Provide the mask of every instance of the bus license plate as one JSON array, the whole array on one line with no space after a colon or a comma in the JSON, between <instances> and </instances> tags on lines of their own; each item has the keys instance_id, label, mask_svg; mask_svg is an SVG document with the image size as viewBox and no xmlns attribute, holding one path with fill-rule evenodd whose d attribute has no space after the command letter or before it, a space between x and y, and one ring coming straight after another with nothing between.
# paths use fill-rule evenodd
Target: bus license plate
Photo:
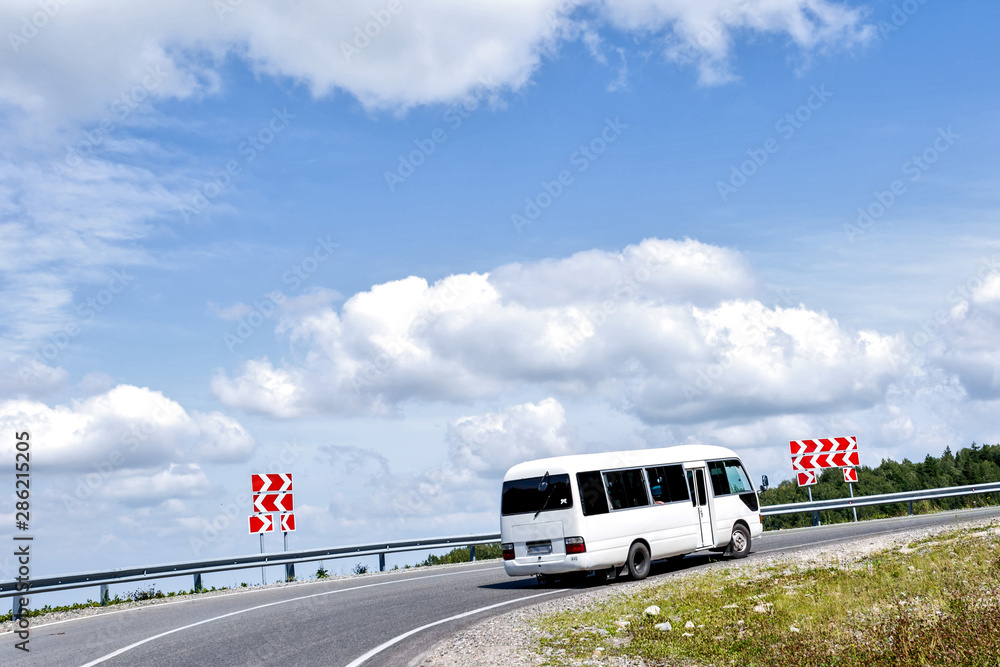
<instances>
[{"instance_id":1,"label":"bus license plate","mask_svg":"<svg viewBox=\"0 0 1000 667\"><path fill-rule=\"evenodd\" d=\"M542 542L527 543L527 550L529 555L546 555L551 554L552 550L551 541L546 541Z\"/></svg>"}]
</instances>

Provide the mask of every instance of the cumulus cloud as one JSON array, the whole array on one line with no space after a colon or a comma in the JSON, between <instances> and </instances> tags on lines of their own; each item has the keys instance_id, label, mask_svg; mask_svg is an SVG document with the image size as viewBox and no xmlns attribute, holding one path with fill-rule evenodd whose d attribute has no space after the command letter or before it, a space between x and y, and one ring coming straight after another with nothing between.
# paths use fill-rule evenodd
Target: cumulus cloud
<instances>
[{"instance_id":1,"label":"cumulus cloud","mask_svg":"<svg viewBox=\"0 0 1000 667\"><path fill-rule=\"evenodd\" d=\"M41 468L67 472L89 472L105 467L111 472L150 470L166 475L162 481L192 478L190 473L170 472L169 466L213 462L223 463L245 461L254 453L255 440L237 421L218 412L206 413L190 412L158 391L128 385L118 385L107 392L63 405L50 406L42 402L26 399L0 401L0 426L10 432L29 428L36 443L45 443L34 448L36 464ZM6 442L3 449L10 451L14 444Z\"/></svg>"},{"instance_id":2,"label":"cumulus cloud","mask_svg":"<svg viewBox=\"0 0 1000 667\"><path fill-rule=\"evenodd\" d=\"M598 0L487 0L471 3L454 0L399 1L353 0L331 4L313 0L294 3L181 0L137 6L118 0L96 0L85 3L50 3L49 17L34 0L11 0L0 7L2 24L12 27L0 56L0 103L31 113L34 118L101 113L114 100L129 99L139 87L142 99L186 98L213 92L223 86L217 71L228 53L244 59L259 73L300 81L317 96L344 90L370 108L406 108L414 105L453 101L478 90L518 89L525 86L547 53L553 53L563 41L583 36L592 47L598 40L591 26L607 23L618 29L662 40L667 58L696 64L703 82L716 83L732 79L731 52L737 33L780 34L805 53L821 47L848 46L870 37L861 11L831 0L627 0L615 3Z\"/></svg>"},{"instance_id":3,"label":"cumulus cloud","mask_svg":"<svg viewBox=\"0 0 1000 667\"><path fill-rule=\"evenodd\" d=\"M650 423L705 420L719 414L759 415L863 406L876 402L900 372L895 363L902 340L872 331L847 331L827 315L802 306L767 306L759 299L762 289L743 257L735 251L693 241L648 239L621 252L588 251L560 260L502 266L489 274L452 275L431 285L417 276L382 284L348 299L338 311L330 302L303 309L290 299L277 330L291 342L290 357L277 365L265 358L250 360L232 376L221 370L212 378L215 395L230 406L282 418L313 414L390 414L400 402L413 399L460 401L501 396L506 392L537 386L568 396L596 394Z\"/></svg>"}]
</instances>

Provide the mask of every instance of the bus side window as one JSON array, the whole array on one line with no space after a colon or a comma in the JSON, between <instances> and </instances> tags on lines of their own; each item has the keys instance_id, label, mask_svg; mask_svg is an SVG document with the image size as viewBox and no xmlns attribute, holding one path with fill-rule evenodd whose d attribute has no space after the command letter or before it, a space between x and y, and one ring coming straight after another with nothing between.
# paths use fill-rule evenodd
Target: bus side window
<instances>
[{"instance_id":1,"label":"bus side window","mask_svg":"<svg viewBox=\"0 0 1000 667\"><path fill-rule=\"evenodd\" d=\"M624 509L649 505L650 503L646 492L646 488L641 469L632 469L628 470L607 472L604 475L613 509Z\"/></svg>"},{"instance_id":2,"label":"bus side window","mask_svg":"<svg viewBox=\"0 0 1000 667\"><path fill-rule=\"evenodd\" d=\"M599 471L577 473L578 484L580 492L583 514L587 516L608 513L609 509L601 475Z\"/></svg>"},{"instance_id":3,"label":"bus side window","mask_svg":"<svg viewBox=\"0 0 1000 667\"><path fill-rule=\"evenodd\" d=\"M730 490L729 482L726 473L724 463L720 461L708 462L710 477L713 489L713 493L716 497L729 494Z\"/></svg>"},{"instance_id":4,"label":"bus side window","mask_svg":"<svg viewBox=\"0 0 1000 667\"><path fill-rule=\"evenodd\" d=\"M685 477L682 465L672 465L664 467L664 481L669 490L669 502L687 501L690 497L687 485L685 483Z\"/></svg>"},{"instance_id":5,"label":"bus side window","mask_svg":"<svg viewBox=\"0 0 1000 667\"><path fill-rule=\"evenodd\" d=\"M657 467L655 468L646 468L645 470L648 480L653 502L657 504L662 504L670 502L669 495L669 487L664 475L664 467Z\"/></svg>"}]
</instances>

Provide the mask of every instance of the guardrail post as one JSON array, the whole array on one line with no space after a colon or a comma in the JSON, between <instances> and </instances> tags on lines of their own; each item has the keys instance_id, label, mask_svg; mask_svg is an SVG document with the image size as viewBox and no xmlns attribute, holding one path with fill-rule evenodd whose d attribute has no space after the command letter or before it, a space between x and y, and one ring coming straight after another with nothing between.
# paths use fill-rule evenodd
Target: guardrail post
<instances>
[{"instance_id":1,"label":"guardrail post","mask_svg":"<svg viewBox=\"0 0 1000 667\"><path fill-rule=\"evenodd\" d=\"M101 584L100 587L99 597L101 606L106 606L110 602L109 589L108 584Z\"/></svg>"},{"instance_id":2,"label":"guardrail post","mask_svg":"<svg viewBox=\"0 0 1000 667\"><path fill-rule=\"evenodd\" d=\"M19 595L14 595L12 599L13 600L12 607L12 614L13 620L17 620L21 618L22 614L22 608L21 601L22 597Z\"/></svg>"},{"instance_id":3,"label":"guardrail post","mask_svg":"<svg viewBox=\"0 0 1000 667\"><path fill-rule=\"evenodd\" d=\"M203 588L202 583L202 577L201 573L194 573L194 589L196 593L201 592Z\"/></svg>"},{"instance_id":4,"label":"guardrail post","mask_svg":"<svg viewBox=\"0 0 1000 667\"><path fill-rule=\"evenodd\" d=\"M476 558L475 545L470 545L469 549L470 555L470 562L475 562Z\"/></svg>"},{"instance_id":5,"label":"guardrail post","mask_svg":"<svg viewBox=\"0 0 1000 667\"><path fill-rule=\"evenodd\" d=\"M909 502L909 514L912 516L914 513L913 506L913 502L911 499Z\"/></svg>"},{"instance_id":6,"label":"guardrail post","mask_svg":"<svg viewBox=\"0 0 1000 667\"><path fill-rule=\"evenodd\" d=\"M379 571L384 573L385 569L385 553L383 552L384 553L379 553Z\"/></svg>"},{"instance_id":7,"label":"guardrail post","mask_svg":"<svg viewBox=\"0 0 1000 667\"><path fill-rule=\"evenodd\" d=\"M294 563L287 563L285 566L285 579L287 583L295 579L294 567Z\"/></svg>"}]
</instances>

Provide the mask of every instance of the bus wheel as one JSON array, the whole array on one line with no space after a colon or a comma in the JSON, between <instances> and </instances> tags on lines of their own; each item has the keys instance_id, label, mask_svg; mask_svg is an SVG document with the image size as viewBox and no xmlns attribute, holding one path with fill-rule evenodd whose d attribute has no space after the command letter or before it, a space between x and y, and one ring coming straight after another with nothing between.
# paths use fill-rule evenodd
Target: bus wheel
<instances>
[{"instance_id":1,"label":"bus wheel","mask_svg":"<svg viewBox=\"0 0 1000 667\"><path fill-rule=\"evenodd\" d=\"M751 539L748 529L741 524L736 524L733 529L731 540L729 547L729 552L733 558L744 558L749 554L751 546Z\"/></svg>"},{"instance_id":2,"label":"bus wheel","mask_svg":"<svg viewBox=\"0 0 1000 667\"><path fill-rule=\"evenodd\" d=\"M640 542L636 542L631 547L628 554L627 563L629 572L634 580L641 580L647 577L649 573L651 564L649 551L645 545Z\"/></svg>"}]
</instances>

